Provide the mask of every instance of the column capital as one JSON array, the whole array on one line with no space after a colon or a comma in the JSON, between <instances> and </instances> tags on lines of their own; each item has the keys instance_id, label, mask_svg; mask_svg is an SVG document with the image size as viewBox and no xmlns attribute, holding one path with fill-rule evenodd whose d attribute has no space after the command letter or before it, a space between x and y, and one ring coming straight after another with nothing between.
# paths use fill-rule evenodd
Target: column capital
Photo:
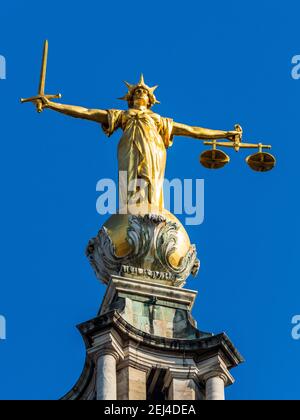
<instances>
[{"instance_id":1,"label":"column capital","mask_svg":"<svg viewBox=\"0 0 300 420\"><path fill-rule=\"evenodd\" d=\"M118 365L118 370L120 370L126 368L131 367L137 370L145 372L147 376L151 371L151 367L148 366L144 364L144 365L137 360L134 360L134 359L127 356L125 356L125 357L121 359L119 364Z\"/></svg>"},{"instance_id":2,"label":"column capital","mask_svg":"<svg viewBox=\"0 0 300 420\"><path fill-rule=\"evenodd\" d=\"M225 386L228 385L228 376L221 370L220 369L216 369L202 376L202 381L203 379L205 383L206 382L210 379L215 378L219 378L223 380Z\"/></svg>"},{"instance_id":3,"label":"column capital","mask_svg":"<svg viewBox=\"0 0 300 420\"><path fill-rule=\"evenodd\" d=\"M203 394L202 394L198 385L198 377L197 370L196 366L185 367L177 368L173 367L169 368L166 374L164 382L164 390L166 390L168 394L168 400L199 400L203 399Z\"/></svg>"},{"instance_id":4,"label":"column capital","mask_svg":"<svg viewBox=\"0 0 300 420\"><path fill-rule=\"evenodd\" d=\"M110 355L115 358L117 363L124 359L124 353L121 345L121 341L120 337L118 337L116 333L111 331L109 331L100 334L94 337L93 344L89 349L88 353L95 361L101 356L106 355Z\"/></svg>"},{"instance_id":5,"label":"column capital","mask_svg":"<svg viewBox=\"0 0 300 420\"><path fill-rule=\"evenodd\" d=\"M198 375L200 380L206 383L209 379L217 377L222 379L226 387L234 383L234 378L230 373L225 363L222 358L218 354L202 362L197 365L198 369Z\"/></svg>"},{"instance_id":6,"label":"column capital","mask_svg":"<svg viewBox=\"0 0 300 420\"><path fill-rule=\"evenodd\" d=\"M183 379L181 380L193 379L197 384L198 380L198 370L196 366L186 366L188 367L172 368L168 368L168 370L165 377L164 383L164 387L167 388L169 387L173 379Z\"/></svg>"}]
</instances>

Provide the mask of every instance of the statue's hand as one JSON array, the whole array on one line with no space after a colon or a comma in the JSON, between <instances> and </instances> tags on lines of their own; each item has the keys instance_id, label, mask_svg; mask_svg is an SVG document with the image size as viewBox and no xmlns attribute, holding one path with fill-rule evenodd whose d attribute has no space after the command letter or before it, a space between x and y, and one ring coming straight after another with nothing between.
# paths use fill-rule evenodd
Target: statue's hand
<instances>
[{"instance_id":1,"label":"statue's hand","mask_svg":"<svg viewBox=\"0 0 300 420\"><path fill-rule=\"evenodd\" d=\"M50 100L45 96L41 96L39 100L42 104L43 108L45 108L49 106L50 102Z\"/></svg>"},{"instance_id":2,"label":"statue's hand","mask_svg":"<svg viewBox=\"0 0 300 420\"><path fill-rule=\"evenodd\" d=\"M50 103L49 99L47 97L43 96L38 96L33 102L35 105L39 113L43 111L43 109L48 107Z\"/></svg>"},{"instance_id":3,"label":"statue's hand","mask_svg":"<svg viewBox=\"0 0 300 420\"><path fill-rule=\"evenodd\" d=\"M241 135L242 135L241 131L237 131L233 130L235 131L228 131L226 134L226 138L234 142L236 141L236 137L238 136L241 140Z\"/></svg>"},{"instance_id":4,"label":"statue's hand","mask_svg":"<svg viewBox=\"0 0 300 420\"><path fill-rule=\"evenodd\" d=\"M38 96L31 101L35 104L33 105L41 104L42 106L42 108L46 108L50 104L50 100L45 96Z\"/></svg>"}]
</instances>

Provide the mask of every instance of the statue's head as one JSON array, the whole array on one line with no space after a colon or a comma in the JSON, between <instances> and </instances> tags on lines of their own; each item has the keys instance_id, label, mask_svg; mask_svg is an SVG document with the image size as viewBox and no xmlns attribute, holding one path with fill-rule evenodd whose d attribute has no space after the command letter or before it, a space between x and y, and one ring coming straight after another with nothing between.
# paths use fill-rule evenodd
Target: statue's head
<instances>
[{"instance_id":1,"label":"statue's head","mask_svg":"<svg viewBox=\"0 0 300 420\"><path fill-rule=\"evenodd\" d=\"M145 106L151 108L155 104L159 103L155 97L154 92L158 86L150 87L145 84L143 75L142 74L139 83L135 85L130 84L126 81L125 83L128 88L128 93L123 97L118 99L127 100L129 108L136 106Z\"/></svg>"}]
</instances>

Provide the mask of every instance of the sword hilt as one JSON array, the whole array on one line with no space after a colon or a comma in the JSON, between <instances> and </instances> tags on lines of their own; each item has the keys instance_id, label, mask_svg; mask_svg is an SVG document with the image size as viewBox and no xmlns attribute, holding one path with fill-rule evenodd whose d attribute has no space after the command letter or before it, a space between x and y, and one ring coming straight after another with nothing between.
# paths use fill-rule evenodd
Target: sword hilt
<instances>
[{"instance_id":1,"label":"sword hilt","mask_svg":"<svg viewBox=\"0 0 300 420\"><path fill-rule=\"evenodd\" d=\"M38 101L41 97L44 97L50 100L53 99L61 99L62 95L61 94L58 94L54 95L38 95L33 97L27 98L21 98L20 101L21 103L34 102Z\"/></svg>"},{"instance_id":2,"label":"sword hilt","mask_svg":"<svg viewBox=\"0 0 300 420\"><path fill-rule=\"evenodd\" d=\"M36 102L37 112L40 113L43 111L43 104L41 100L41 97L44 97L48 99L49 100L55 99L59 99L63 96L60 94L57 94L53 95L39 95L25 99L21 98L20 101L22 103Z\"/></svg>"}]
</instances>

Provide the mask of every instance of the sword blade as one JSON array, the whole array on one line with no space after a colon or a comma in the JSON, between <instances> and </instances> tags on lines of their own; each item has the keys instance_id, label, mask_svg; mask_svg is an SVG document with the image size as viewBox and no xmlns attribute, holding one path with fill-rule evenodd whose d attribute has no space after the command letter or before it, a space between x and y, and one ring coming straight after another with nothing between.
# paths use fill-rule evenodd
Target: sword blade
<instances>
[{"instance_id":1,"label":"sword blade","mask_svg":"<svg viewBox=\"0 0 300 420\"><path fill-rule=\"evenodd\" d=\"M40 81L38 94L42 96L44 96L45 92L46 74L47 70L48 49L48 42L46 39L44 46L43 56L42 61L40 77Z\"/></svg>"}]
</instances>

